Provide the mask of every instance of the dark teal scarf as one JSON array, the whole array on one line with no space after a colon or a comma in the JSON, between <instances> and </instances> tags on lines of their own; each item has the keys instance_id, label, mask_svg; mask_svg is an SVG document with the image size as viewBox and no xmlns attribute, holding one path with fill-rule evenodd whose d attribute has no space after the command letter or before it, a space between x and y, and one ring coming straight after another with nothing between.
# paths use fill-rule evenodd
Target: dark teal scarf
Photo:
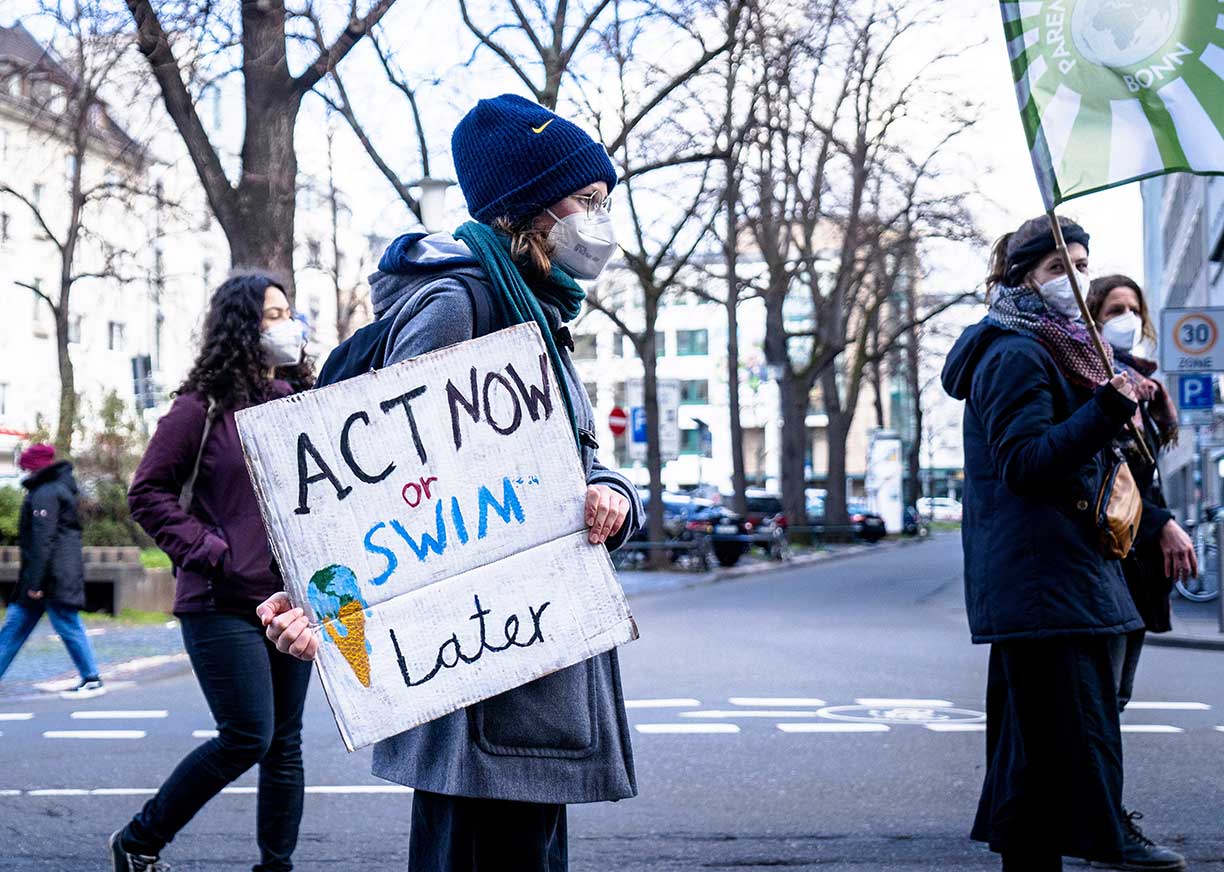
<instances>
[{"instance_id":1,"label":"dark teal scarf","mask_svg":"<svg viewBox=\"0 0 1224 872\"><path fill-rule=\"evenodd\" d=\"M509 239L486 225L470 221L455 230L455 237L465 242L482 267L494 292L492 298L504 327L533 321L538 325L549 355L560 392L580 451L581 447L576 416L570 397L562 363L552 330L540 304L546 302L558 308L564 321L573 320L580 312L585 293L573 278L555 266L548 277L532 277L529 284L509 254Z\"/></svg>"}]
</instances>

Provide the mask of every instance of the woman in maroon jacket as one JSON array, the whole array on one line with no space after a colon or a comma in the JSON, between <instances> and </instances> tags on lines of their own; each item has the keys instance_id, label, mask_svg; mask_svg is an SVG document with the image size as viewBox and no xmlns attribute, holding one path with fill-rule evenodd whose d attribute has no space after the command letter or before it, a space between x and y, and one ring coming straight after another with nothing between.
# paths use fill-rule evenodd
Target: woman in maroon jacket
<instances>
[{"instance_id":1,"label":"woman in maroon jacket","mask_svg":"<svg viewBox=\"0 0 1224 872\"><path fill-rule=\"evenodd\" d=\"M303 804L304 780L300 744L302 714L311 665L279 651L266 638L254 607L283 586L272 566L272 558L235 427L233 412L310 387L314 375L303 355L303 336L282 288L270 275L247 273L233 275L214 292L205 323L202 349L170 410L160 422L128 492L132 515L178 567L175 608L191 663L216 722L218 734L191 752L138 814L109 840L114 871L137 872L158 868L161 850L215 794L258 762L257 840L262 860L253 869L268 872L290 870Z\"/></svg>"}]
</instances>

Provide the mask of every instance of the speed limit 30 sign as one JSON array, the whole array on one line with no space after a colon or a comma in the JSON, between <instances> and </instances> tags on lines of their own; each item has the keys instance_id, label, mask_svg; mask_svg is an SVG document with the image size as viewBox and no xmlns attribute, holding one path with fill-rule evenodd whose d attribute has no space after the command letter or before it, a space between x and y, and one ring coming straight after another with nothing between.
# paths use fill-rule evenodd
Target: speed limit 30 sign
<instances>
[{"instance_id":1,"label":"speed limit 30 sign","mask_svg":"<svg viewBox=\"0 0 1224 872\"><path fill-rule=\"evenodd\" d=\"M1163 370L1168 373L1205 373L1224 372L1224 344L1221 334L1224 323L1224 307L1210 307L1190 309L1166 309L1162 312L1161 325L1161 362Z\"/></svg>"}]
</instances>

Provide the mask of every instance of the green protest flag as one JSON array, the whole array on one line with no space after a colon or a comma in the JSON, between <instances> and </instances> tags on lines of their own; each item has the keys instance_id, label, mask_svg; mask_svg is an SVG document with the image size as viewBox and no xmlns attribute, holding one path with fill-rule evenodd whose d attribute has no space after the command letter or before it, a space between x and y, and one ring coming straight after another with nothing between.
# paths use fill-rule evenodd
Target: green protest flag
<instances>
[{"instance_id":1,"label":"green protest flag","mask_svg":"<svg viewBox=\"0 0 1224 872\"><path fill-rule=\"evenodd\" d=\"M1000 4L1018 100L1034 166L1047 210L1065 200L1157 175L1182 171L1203 174L1224 174L1224 1L1206 0L1001 0Z\"/></svg>"}]
</instances>

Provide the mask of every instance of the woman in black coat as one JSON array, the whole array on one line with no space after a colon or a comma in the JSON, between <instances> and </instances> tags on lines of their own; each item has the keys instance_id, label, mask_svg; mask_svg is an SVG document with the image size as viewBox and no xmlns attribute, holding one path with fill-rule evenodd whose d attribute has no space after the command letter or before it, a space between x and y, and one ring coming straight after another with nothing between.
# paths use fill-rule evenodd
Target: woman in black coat
<instances>
[{"instance_id":1,"label":"woman in black coat","mask_svg":"<svg viewBox=\"0 0 1224 872\"><path fill-rule=\"evenodd\" d=\"M1161 633L1171 631L1169 598L1175 579L1195 576L1199 570L1192 540L1174 518L1164 499L1158 466L1142 458L1129 439L1125 443L1128 462L1143 500L1143 514L1133 550L1121 564L1128 588L1145 626L1128 634L1115 653L1119 710L1124 709L1132 694L1134 679L1145 636L1147 632ZM1090 314L1101 330L1102 338L1112 346L1116 362L1135 378L1141 407L1135 418L1145 439L1150 458L1176 442L1178 434L1177 413L1163 385L1149 377L1155 372L1155 332L1142 290L1134 280L1121 274L1100 277L1092 281L1087 299Z\"/></svg>"},{"instance_id":2,"label":"woman in black coat","mask_svg":"<svg viewBox=\"0 0 1224 872\"><path fill-rule=\"evenodd\" d=\"M1031 220L995 244L989 280L990 313L963 334L947 359L942 382L952 397L965 400L965 515L963 528L966 604L974 642L991 644L987 697L987 771L972 836L1002 855L1004 871L1043 872L1062 869L1062 855L1119 864L1129 869L1178 869L1184 865L1179 855L1150 844L1122 814L1122 749L1110 641L1143 626L1116 561L1105 558L1097 525L1096 496L1116 462L1114 442L1138 407L1134 381L1104 365L1094 349L1045 217ZM1087 273L1088 234L1064 219L1063 230L1076 271Z\"/></svg>"},{"instance_id":3,"label":"woman in black coat","mask_svg":"<svg viewBox=\"0 0 1224 872\"><path fill-rule=\"evenodd\" d=\"M19 466L30 474L21 483L28 491L21 508L19 531L21 562L19 580L0 632L0 677L4 673L45 612L49 617L53 628L63 641L82 678L74 693L91 696L104 690L79 611L85 604L80 520L77 509L78 491L70 462L55 460L54 446L40 444L29 447L20 457Z\"/></svg>"}]
</instances>

